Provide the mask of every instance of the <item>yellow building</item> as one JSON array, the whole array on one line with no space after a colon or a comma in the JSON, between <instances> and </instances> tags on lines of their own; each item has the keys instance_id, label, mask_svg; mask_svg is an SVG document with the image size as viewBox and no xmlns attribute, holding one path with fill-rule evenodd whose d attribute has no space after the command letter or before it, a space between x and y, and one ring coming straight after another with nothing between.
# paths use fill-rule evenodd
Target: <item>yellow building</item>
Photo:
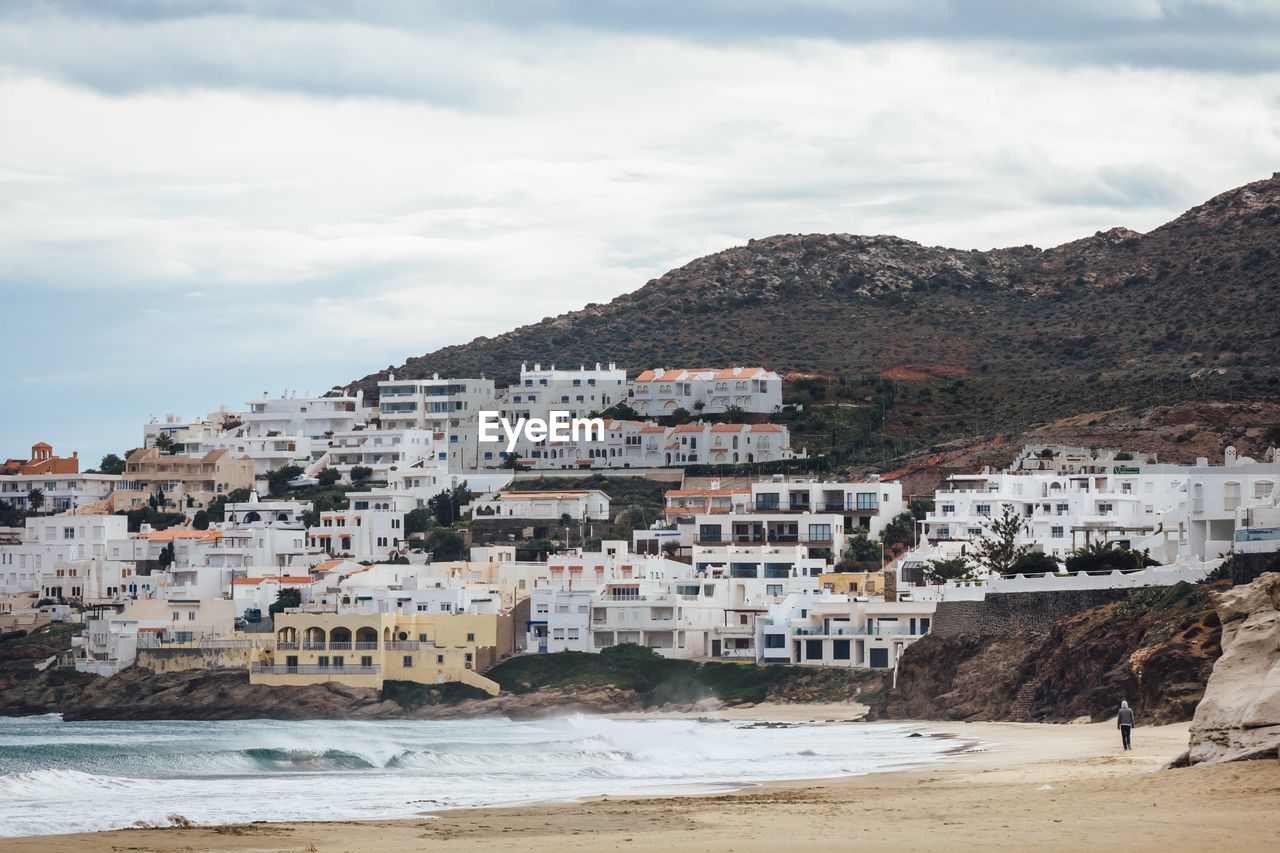
<instances>
[{"instance_id":1,"label":"yellow building","mask_svg":"<svg viewBox=\"0 0 1280 853\"><path fill-rule=\"evenodd\" d=\"M852 596L878 596L884 594L884 573L879 570L869 572L847 572L822 574L819 579L821 588L837 594L844 594Z\"/></svg>"},{"instance_id":2,"label":"yellow building","mask_svg":"<svg viewBox=\"0 0 1280 853\"><path fill-rule=\"evenodd\" d=\"M275 644L250 665L250 683L286 686L339 682L350 686L380 688L387 679L430 684L461 682L497 695L498 684L478 673L514 651L513 617L509 612L496 615L309 612L302 610L275 615Z\"/></svg>"}]
</instances>

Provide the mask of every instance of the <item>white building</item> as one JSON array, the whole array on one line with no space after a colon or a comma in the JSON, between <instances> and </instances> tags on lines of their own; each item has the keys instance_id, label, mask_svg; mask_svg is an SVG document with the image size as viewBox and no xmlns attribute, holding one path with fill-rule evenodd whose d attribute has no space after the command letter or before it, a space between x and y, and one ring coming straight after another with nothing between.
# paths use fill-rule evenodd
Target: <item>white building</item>
<instances>
[{"instance_id":1,"label":"white building","mask_svg":"<svg viewBox=\"0 0 1280 853\"><path fill-rule=\"evenodd\" d=\"M28 496L33 489L42 492L43 502L40 511L51 513L61 513L81 508L106 500L119 485L121 477L117 475L86 473L17 474L0 476L0 500L19 510L30 511Z\"/></svg>"},{"instance_id":2,"label":"white building","mask_svg":"<svg viewBox=\"0 0 1280 853\"><path fill-rule=\"evenodd\" d=\"M1280 477L1280 464L1237 457L1233 448L1227 448L1223 465L1210 465L1203 457L1191 466L1120 461L1101 472L1070 474L1035 471L953 475L935 495L935 506L921 525L922 536L930 545L945 541L966 542L982 537L990 520L1000 517L1008 506L1024 520L1018 542L1063 559L1090 542L1113 541L1137 550L1148 550L1153 558L1165 564L1181 559L1212 560L1231 551L1242 510L1267 507L1272 503Z\"/></svg>"},{"instance_id":3,"label":"white building","mask_svg":"<svg viewBox=\"0 0 1280 853\"><path fill-rule=\"evenodd\" d=\"M487 518L559 521L566 515L574 521L598 520L605 521L610 517L610 499L604 492L597 490L573 490L569 491L504 491L489 499L478 499L464 509L470 511L472 518L478 520Z\"/></svg>"},{"instance_id":4,"label":"white building","mask_svg":"<svg viewBox=\"0 0 1280 853\"><path fill-rule=\"evenodd\" d=\"M371 479L389 481L399 471L410 469L417 464L432 464L438 459L442 462L447 459L447 446L442 434L439 441L431 430L416 428L357 429L333 434L327 446L326 467L334 469L349 481L353 467L366 467L372 471Z\"/></svg>"},{"instance_id":5,"label":"white building","mask_svg":"<svg viewBox=\"0 0 1280 853\"><path fill-rule=\"evenodd\" d=\"M631 406L643 416L663 416L682 409L690 413L722 413L733 407L749 413L773 413L782 407L782 380L777 373L758 367L747 368L735 367L726 369L685 369L659 368L642 372L629 385Z\"/></svg>"},{"instance_id":6,"label":"white building","mask_svg":"<svg viewBox=\"0 0 1280 853\"><path fill-rule=\"evenodd\" d=\"M406 535L404 530L405 514L418 507L418 499L412 495L380 490L348 493L349 509L321 512L318 526L307 530L307 545L322 550L332 557L341 557L359 560L380 560L401 553L405 548Z\"/></svg>"},{"instance_id":7,"label":"white building","mask_svg":"<svg viewBox=\"0 0 1280 853\"><path fill-rule=\"evenodd\" d=\"M611 363L604 367L598 362L592 370L584 366L576 370L556 369L553 364L547 370L537 363L531 369L522 364L519 381L505 389L500 399L498 408L502 415L513 423L520 418L549 420L551 411L566 411L570 418L585 417L594 412L600 412L627 399L626 373Z\"/></svg>"},{"instance_id":8,"label":"white building","mask_svg":"<svg viewBox=\"0 0 1280 853\"><path fill-rule=\"evenodd\" d=\"M0 593L33 592L39 590L46 572L65 571L69 562L109 558L108 541L127 538L127 517L111 515L77 515L68 514L26 518L22 540L15 544L0 545ZM80 593L71 594L71 588L85 586L80 583L67 583L64 597L80 597Z\"/></svg>"},{"instance_id":9,"label":"white building","mask_svg":"<svg viewBox=\"0 0 1280 853\"><path fill-rule=\"evenodd\" d=\"M719 507L693 516L693 563L698 570L708 574L723 573L729 577L779 580L791 577L817 577L842 559L850 537L861 527L874 539L888 522L904 510L900 484L873 479L864 482L830 483L808 480L788 481L778 478L771 481L752 484L746 509L741 508L738 497L730 496L729 508Z\"/></svg>"},{"instance_id":10,"label":"white building","mask_svg":"<svg viewBox=\"0 0 1280 853\"><path fill-rule=\"evenodd\" d=\"M860 599L839 595L812 597L779 607L768 628L771 636L778 636L777 627L786 626L788 662L795 664L879 669L894 668L906 647L929 633L936 605L935 601L886 601L880 598ZM776 639L771 639L770 660L780 660ZM766 631L762 625L762 640Z\"/></svg>"}]
</instances>

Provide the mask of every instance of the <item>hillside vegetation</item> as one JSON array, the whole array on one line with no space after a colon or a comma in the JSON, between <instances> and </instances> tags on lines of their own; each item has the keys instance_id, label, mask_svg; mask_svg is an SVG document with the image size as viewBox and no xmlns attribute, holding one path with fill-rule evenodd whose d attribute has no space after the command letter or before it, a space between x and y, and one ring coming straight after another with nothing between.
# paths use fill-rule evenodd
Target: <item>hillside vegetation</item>
<instances>
[{"instance_id":1,"label":"hillside vegetation","mask_svg":"<svg viewBox=\"0 0 1280 853\"><path fill-rule=\"evenodd\" d=\"M632 371L646 367L762 364L789 374L793 399L806 402L806 412L794 415L798 446L835 454L837 463L874 462L932 442L1017 428L1088 412L1191 401L1273 400L1280 392L1275 303L1280 290L1280 185L1279 175L1219 195L1145 235L1119 227L1050 249L1025 246L977 252L931 247L895 237L833 234L773 236L695 260L622 297L490 337L411 358L393 371L399 377L487 375L510 381L523 361L572 365L612 360ZM384 371L358 381L371 396Z\"/></svg>"}]
</instances>

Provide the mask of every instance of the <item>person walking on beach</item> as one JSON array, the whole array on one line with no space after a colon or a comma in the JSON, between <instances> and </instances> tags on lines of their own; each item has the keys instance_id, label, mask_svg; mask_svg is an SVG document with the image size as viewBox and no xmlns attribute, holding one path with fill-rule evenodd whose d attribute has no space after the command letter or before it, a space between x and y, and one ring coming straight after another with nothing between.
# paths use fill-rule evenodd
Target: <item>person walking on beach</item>
<instances>
[{"instance_id":1,"label":"person walking on beach","mask_svg":"<svg viewBox=\"0 0 1280 853\"><path fill-rule=\"evenodd\" d=\"M1134 715L1128 704L1127 700L1122 700L1121 704L1117 717L1117 726L1121 733L1123 748L1125 750L1131 750L1131 730L1134 724Z\"/></svg>"}]
</instances>

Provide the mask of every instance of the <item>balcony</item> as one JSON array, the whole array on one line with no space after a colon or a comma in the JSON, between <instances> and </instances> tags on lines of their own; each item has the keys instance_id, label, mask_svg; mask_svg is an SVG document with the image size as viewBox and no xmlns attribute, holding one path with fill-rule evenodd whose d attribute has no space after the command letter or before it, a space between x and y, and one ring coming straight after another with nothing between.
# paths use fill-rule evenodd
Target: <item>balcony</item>
<instances>
[{"instance_id":1,"label":"balcony","mask_svg":"<svg viewBox=\"0 0 1280 853\"><path fill-rule=\"evenodd\" d=\"M354 650L361 651L368 651L377 650L378 646L378 642L357 642L353 644Z\"/></svg>"},{"instance_id":2,"label":"balcony","mask_svg":"<svg viewBox=\"0 0 1280 853\"><path fill-rule=\"evenodd\" d=\"M390 641L384 644L387 650L398 651L416 651L420 649L421 645L420 641Z\"/></svg>"},{"instance_id":3,"label":"balcony","mask_svg":"<svg viewBox=\"0 0 1280 853\"><path fill-rule=\"evenodd\" d=\"M326 643L322 642L307 641L302 643L302 649L307 650L318 651L326 649Z\"/></svg>"},{"instance_id":4,"label":"balcony","mask_svg":"<svg viewBox=\"0 0 1280 853\"><path fill-rule=\"evenodd\" d=\"M277 642L276 646L277 650L284 651L298 651L301 645L297 642L287 642L283 641L281 642Z\"/></svg>"},{"instance_id":5,"label":"balcony","mask_svg":"<svg viewBox=\"0 0 1280 853\"><path fill-rule=\"evenodd\" d=\"M334 651L351 651L353 643L349 642L333 642L329 644L329 650Z\"/></svg>"},{"instance_id":6,"label":"balcony","mask_svg":"<svg viewBox=\"0 0 1280 853\"><path fill-rule=\"evenodd\" d=\"M355 665L334 666L302 665L297 666L253 664L250 670L251 674L262 675L294 675L313 676L317 675L328 676L337 675L360 676L380 675L380 665L371 665L367 666Z\"/></svg>"}]
</instances>

